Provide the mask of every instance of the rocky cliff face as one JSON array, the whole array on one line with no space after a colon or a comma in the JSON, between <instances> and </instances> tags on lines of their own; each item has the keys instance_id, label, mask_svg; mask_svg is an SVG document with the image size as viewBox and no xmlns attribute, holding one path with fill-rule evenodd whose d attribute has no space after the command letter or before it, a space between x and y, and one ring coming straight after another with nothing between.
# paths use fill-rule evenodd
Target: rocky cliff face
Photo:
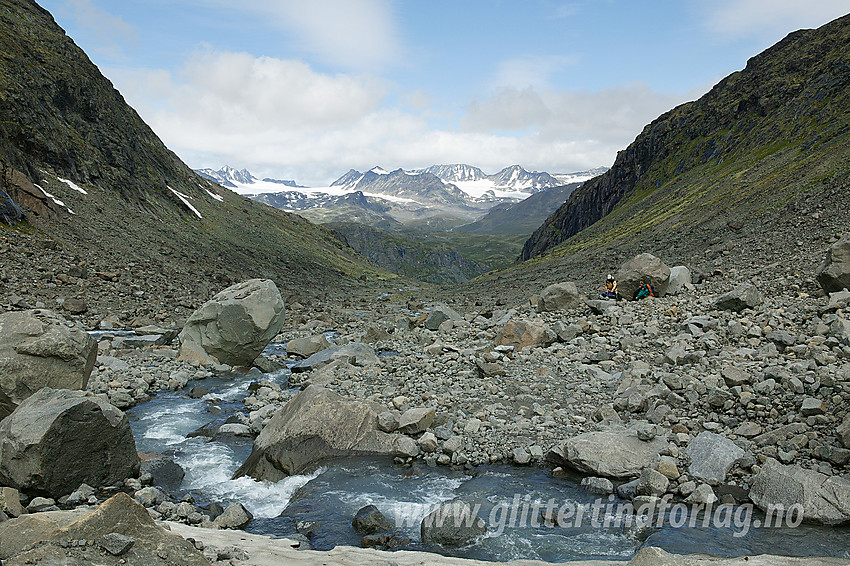
<instances>
[{"instance_id":1,"label":"rocky cliff face","mask_svg":"<svg viewBox=\"0 0 850 566\"><path fill-rule=\"evenodd\" d=\"M804 161L839 161L837 145L847 137L848 87L850 83L850 15L817 29L794 32L774 46L750 60L744 70L728 76L699 100L677 107L649 124L628 148L619 153L610 171L583 184L525 243L520 259L524 260L541 255L611 213L627 199L632 203L652 197L655 202L665 201L667 211L685 205L704 219L715 216L733 202L754 209L781 199L788 189L798 190L801 174L814 180L825 171L803 170L798 166ZM744 188L724 195L745 174L753 181ZM753 176L768 157L772 160L762 175ZM631 209L621 211L622 222L635 213ZM726 187L713 187L711 182L719 182Z\"/></svg>"}]
</instances>

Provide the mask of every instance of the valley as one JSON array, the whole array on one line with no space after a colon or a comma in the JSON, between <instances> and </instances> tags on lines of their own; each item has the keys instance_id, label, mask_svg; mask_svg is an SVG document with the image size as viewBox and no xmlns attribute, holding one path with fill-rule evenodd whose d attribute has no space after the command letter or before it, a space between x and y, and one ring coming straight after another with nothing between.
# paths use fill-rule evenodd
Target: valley
<instances>
[{"instance_id":1,"label":"valley","mask_svg":"<svg viewBox=\"0 0 850 566\"><path fill-rule=\"evenodd\" d=\"M193 169L169 148L48 11L32 0L0 0L0 559L3 565L266 566L277 564L489 564L603 566L850 566L850 19L850 15L789 34L699 96L650 120L608 167L565 173L534 172L514 164L491 174L464 164L350 170L325 186L252 174L247 168ZM306 64L261 59L250 68L307 76ZM206 86L223 77L233 95L232 73L203 73ZM368 91L365 75L333 92ZM601 297L607 274L617 281L618 296ZM518 124L502 110L500 136ZM157 74L157 88L167 89L172 76ZM641 300L635 292L644 281L653 291ZM250 151L266 150L258 137Z\"/></svg>"},{"instance_id":2,"label":"valley","mask_svg":"<svg viewBox=\"0 0 850 566\"><path fill-rule=\"evenodd\" d=\"M487 272L508 267L516 260L527 237L584 181L604 172L607 168L564 174L530 172L517 165L507 167L492 176L471 165L433 165L421 170L406 171L399 169L389 172L377 166L364 174L352 169L326 187L299 186L296 182L257 178L248 171L226 166L218 170L195 170L199 175L256 201L303 217L317 224L329 227L343 235L350 246L366 259L391 272L428 283L445 284L463 283Z\"/></svg>"}]
</instances>

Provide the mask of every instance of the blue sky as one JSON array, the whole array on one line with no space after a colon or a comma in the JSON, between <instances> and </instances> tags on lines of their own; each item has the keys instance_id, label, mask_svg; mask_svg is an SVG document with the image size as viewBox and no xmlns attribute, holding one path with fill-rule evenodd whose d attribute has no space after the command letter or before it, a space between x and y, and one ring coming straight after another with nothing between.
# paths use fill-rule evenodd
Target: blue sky
<instances>
[{"instance_id":1,"label":"blue sky","mask_svg":"<svg viewBox=\"0 0 850 566\"><path fill-rule=\"evenodd\" d=\"M416 168L438 163L470 163L492 173L515 162L531 169L565 173L612 163L617 151L626 147L646 123L677 104L699 97L721 78L744 67L748 59L796 29L819 26L850 11L849 0L710 0L668 1L599 0L573 1L539 0L444 1L390 0L44 0L40 1L172 150L193 167L243 166L260 176L293 179L312 186L324 186L351 168Z\"/></svg>"}]
</instances>

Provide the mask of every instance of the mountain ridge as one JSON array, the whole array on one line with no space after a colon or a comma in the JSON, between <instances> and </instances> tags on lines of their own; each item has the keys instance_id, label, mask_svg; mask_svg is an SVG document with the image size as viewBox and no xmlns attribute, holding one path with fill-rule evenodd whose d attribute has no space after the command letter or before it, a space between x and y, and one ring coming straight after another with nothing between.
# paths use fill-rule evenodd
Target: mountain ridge
<instances>
[{"instance_id":1,"label":"mountain ridge","mask_svg":"<svg viewBox=\"0 0 850 566\"><path fill-rule=\"evenodd\" d=\"M712 204L723 197L723 186L695 192L695 183L724 179L724 171L708 171L713 167L730 169L726 177L732 185L738 183L732 175L744 175L753 180L745 189L726 198L743 206L760 207L762 202L780 194L792 196L794 161L803 154L828 153L833 150L825 145L846 135L846 119L829 106L846 108L850 73L846 46L850 38L850 16L844 16L818 29L797 31L748 61L746 68L724 78L699 100L678 106L651 122L625 150L619 152L614 165L608 172L587 182L528 239L519 258L523 261L547 253L611 213L630 197L635 203L651 196L656 203L675 191L687 191L698 208L687 212L698 224L714 217L721 208ZM751 165L763 159L775 159L780 175L789 175L789 184L781 188L767 179L772 173L759 174ZM657 206L658 214L644 219L643 226L655 226L683 207L673 202ZM701 168L707 172L689 182L686 176ZM620 211L624 223L633 212ZM813 163L818 160L801 156Z\"/></svg>"},{"instance_id":2,"label":"mountain ridge","mask_svg":"<svg viewBox=\"0 0 850 566\"><path fill-rule=\"evenodd\" d=\"M160 308L179 318L225 283L256 277L274 279L287 295L324 292L360 285L360 277L385 280L396 277L362 260L335 231L313 225L300 217L254 203L198 176L167 148L46 10L29 0L0 0L0 188L25 210L27 222L16 226L0 225L3 238L14 244L3 259L26 273L34 263L27 260L27 246L42 250L37 257L50 266L49 284L36 289L45 306L61 304L70 295L88 302L87 317L105 316L111 312L160 312ZM118 273L134 269L133 288L119 275L105 279L75 277L71 285L53 279L81 263L91 272ZM144 303L146 293L162 298L163 303ZM25 284L16 275L8 290ZM16 242L30 242L21 248Z\"/></svg>"}]
</instances>

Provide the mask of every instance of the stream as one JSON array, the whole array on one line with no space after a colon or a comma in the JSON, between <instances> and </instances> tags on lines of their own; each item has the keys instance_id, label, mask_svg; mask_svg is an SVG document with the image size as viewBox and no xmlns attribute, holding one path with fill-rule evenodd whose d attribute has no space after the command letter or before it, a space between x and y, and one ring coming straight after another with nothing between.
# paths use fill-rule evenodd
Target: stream
<instances>
[{"instance_id":1,"label":"stream","mask_svg":"<svg viewBox=\"0 0 850 566\"><path fill-rule=\"evenodd\" d=\"M205 425L217 426L242 409L249 385L261 378L288 387L288 369L268 374L247 373L189 383L184 390L162 394L128 411L138 450L163 453L182 466L186 474L180 489L172 493L177 498L190 493L198 504L241 502L255 517L245 530L254 533L281 536L293 535L299 522L315 521L319 524L310 540L314 549L328 550L338 545L360 546L362 537L354 531L350 522L359 509L372 503L399 527L398 532L411 540L403 549L425 550L442 554L493 561L534 559L552 562L595 559L628 560L645 544L682 554L705 553L728 557L764 553L803 556L829 556L850 558L850 529L803 524L795 528L743 528L731 520L725 524L703 526L699 519L694 526L652 528L640 534L621 525L595 526L589 521L574 527L548 527L530 519L540 517L539 509L509 524L507 509L495 509L517 500L520 510L537 500L575 507L592 503L597 498L578 486L580 478L553 478L548 468L498 465L482 466L469 473L439 467L429 468L423 462L406 469L394 465L390 459L363 458L338 460L307 475L293 476L275 484L247 478L231 479L233 473L248 458L253 443L251 438L228 437L221 440L187 436ZM452 549L420 542L420 520L436 505L459 497L480 504L480 517L491 518L489 534L466 546ZM196 385L212 392L199 399L191 399L187 392ZM499 523L507 525L500 534Z\"/></svg>"}]
</instances>

